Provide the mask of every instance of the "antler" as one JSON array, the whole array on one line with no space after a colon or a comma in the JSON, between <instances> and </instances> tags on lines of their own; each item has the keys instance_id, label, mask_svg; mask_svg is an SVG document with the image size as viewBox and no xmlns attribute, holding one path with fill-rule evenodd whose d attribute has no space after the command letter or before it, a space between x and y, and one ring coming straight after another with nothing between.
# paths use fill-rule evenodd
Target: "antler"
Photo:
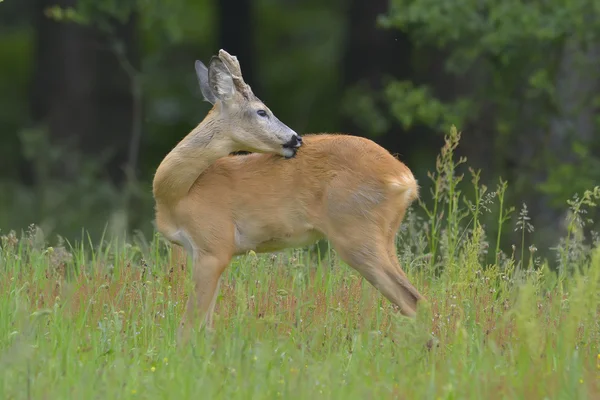
<instances>
[{"instance_id":1,"label":"antler","mask_svg":"<svg viewBox=\"0 0 600 400\"><path fill-rule=\"evenodd\" d=\"M241 68L236 56L231 55L223 49L220 49L218 57L225 63L230 72L232 76L237 89L244 96L249 99L253 97L254 95L249 85L244 82L242 75Z\"/></svg>"}]
</instances>

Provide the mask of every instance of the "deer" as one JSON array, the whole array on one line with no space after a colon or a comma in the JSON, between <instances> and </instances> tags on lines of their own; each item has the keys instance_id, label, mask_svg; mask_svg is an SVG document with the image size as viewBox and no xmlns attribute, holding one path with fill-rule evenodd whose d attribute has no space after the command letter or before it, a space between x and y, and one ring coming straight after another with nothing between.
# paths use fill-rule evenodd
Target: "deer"
<instances>
[{"instance_id":1,"label":"deer","mask_svg":"<svg viewBox=\"0 0 600 400\"><path fill-rule=\"evenodd\" d=\"M206 65L199 60L194 63L202 97L213 106L203 120L166 155L155 172L152 189L155 202L155 225L161 235L191 261L193 286L177 331L177 340L186 342L192 328L212 330L214 309L222 275L234 257L250 252L267 253L308 246L321 239L327 239L341 260L357 271L407 317L415 317L418 303L426 300L409 281L399 262L396 246L396 235L409 207L419 196L419 186L410 169L395 156L370 139L353 135L326 133L300 135L278 119L244 81L238 59L222 49Z\"/></svg>"}]
</instances>

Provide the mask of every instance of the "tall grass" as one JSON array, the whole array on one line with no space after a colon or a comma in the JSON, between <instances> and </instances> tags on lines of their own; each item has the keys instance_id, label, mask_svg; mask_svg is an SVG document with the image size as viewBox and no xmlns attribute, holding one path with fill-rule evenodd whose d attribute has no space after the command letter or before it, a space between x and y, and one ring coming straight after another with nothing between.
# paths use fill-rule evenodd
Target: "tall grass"
<instances>
[{"instance_id":1,"label":"tall grass","mask_svg":"<svg viewBox=\"0 0 600 400\"><path fill-rule=\"evenodd\" d=\"M553 265L537 258L525 207L513 221L503 199L508 185L502 180L494 192L479 183L479 173L470 169L474 198L466 198L458 168L465 160L454 161L454 150L459 142L460 134L452 128L431 179L433 195L423 194L424 219L412 208L398 237L399 254L408 276L429 300L413 321L400 316L382 296L331 252L320 258L300 249L274 255L249 255L235 259L226 272L216 309L215 332L198 334L188 347L176 347L175 334L189 287L188 267L172 261L169 246L157 235L148 243L139 235L126 243L113 240L49 246L35 225L21 236L8 232L1 238L0 269L0 398L7 399L270 398L404 398L411 399L600 398L600 249L596 236L585 238L585 213L600 197L599 187L571 200L566 238L556 247ZM521 239L507 255L500 251L500 234L512 229L521 230ZM495 217L497 237L487 238L485 221ZM433 335L439 345L430 349L425 345Z\"/></svg>"}]
</instances>

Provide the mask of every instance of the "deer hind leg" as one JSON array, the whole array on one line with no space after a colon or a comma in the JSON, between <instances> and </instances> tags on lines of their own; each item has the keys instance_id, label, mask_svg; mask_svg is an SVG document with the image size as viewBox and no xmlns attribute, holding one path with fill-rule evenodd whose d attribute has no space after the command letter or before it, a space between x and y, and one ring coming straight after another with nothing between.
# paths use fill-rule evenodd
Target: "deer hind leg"
<instances>
[{"instance_id":1,"label":"deer hind leg","mask_svg":"<svg viewBox=\"0 0 600 400\"><path fill-rule=\"evenodd\" d=\"M406 202L400 198L391 198L385 189L366 183L358 182L356 176L344 175L330 184L330 189L326 196L325 209L329 218L324 231L343 260L362 275L388 299L399 308L401 313L407 316L415 316L417 304L423 297L408 280L397 259L395 249L395 233L404 215L402 211Z\"/></svg>"},{"instance_id":2,"label":"deer hind leg","mask_svg":"<svg viewBox=\"0 0 600 400\"><path fill-rule=\"evenodd\" d=\"M405 210L397 213L395 217L390 220L389 230L386 233L387 239L386 244L386 248L390 261L395 265L397 270L402 276L406 277L406 275L402 268L398 258L396 242L396 237L401 223L405 214Z\"/></svg>"},{"instance_id":3,"label":"deer hind leg","mask_svg":"<svg viewBox=\"0 0 600 400\"><path fill-rule=\"evenodd\" d=\"M389 245L390 241L385 232L375 224L371 224L357 231L356 227L340 230L331 235L331 241L342 259L364 277L390 301L399 307L401 313L406 316L412 317L416 314L417 303L424 298L409 281L402 270L396 257L391 256Z\"/></svg>"}]
</instances>

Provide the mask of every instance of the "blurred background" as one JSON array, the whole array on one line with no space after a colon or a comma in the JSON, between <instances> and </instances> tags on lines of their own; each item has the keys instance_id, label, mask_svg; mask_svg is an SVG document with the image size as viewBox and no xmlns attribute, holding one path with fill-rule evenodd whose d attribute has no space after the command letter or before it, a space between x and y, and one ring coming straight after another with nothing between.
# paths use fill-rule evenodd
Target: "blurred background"
<instances>
[{"instance_id":1,"label":"blurred background","mask_svg":"<svg viewBox=\"0 0 600 400\"><path fill-rule=\"evenodd\" d=\"M154 171L166 153L204 117L210 106L202 100L194 72L194 59L206 61L222 47L239 58L245 79L280 119L298 132L343 132L369 137L407 162L422 186L422 199L429 200L427 171L435 171L436 156L452 123L463 133L457 152L468 159L463 167L467 184L471 178L466 166L481 170L481 180L494 192L501 176L509 185L506 202L520 210L526 203L537 246L551 246L562 232L567 199L600 182L600 3L596 0L553 0L534 2L515 0L328 0L5 0L0 3L0 234L38 224L49 238L58 235L77 240L85 229L95 241L106 231L138 231L149 237L153 234L151 184ZM509 231L506 246L512 241Z\"/></svg>"}]
</instances>

